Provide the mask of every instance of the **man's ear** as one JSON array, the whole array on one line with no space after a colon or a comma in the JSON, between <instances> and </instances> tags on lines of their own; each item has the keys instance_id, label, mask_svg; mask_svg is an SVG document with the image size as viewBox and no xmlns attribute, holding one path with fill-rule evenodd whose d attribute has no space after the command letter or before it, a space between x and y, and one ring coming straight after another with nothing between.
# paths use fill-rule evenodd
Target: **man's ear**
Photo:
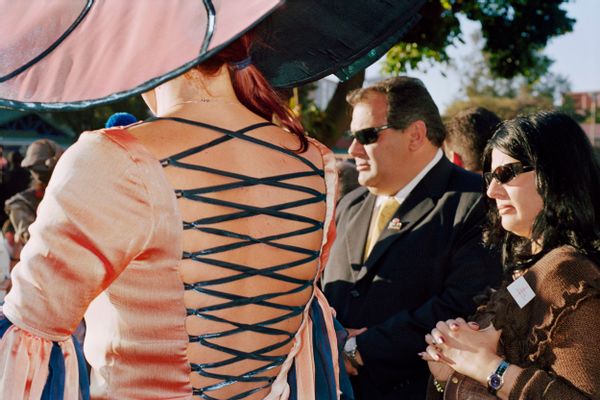
<instances>
[{"instance_id":1,"label":"man's ear","mask_svg":"<svg viewBox=\"0 0 600 400\"><path fill-rule=\"evenodd\" d=\"M419 149L428 141L427 134L427 128L425 123L421 120L417 120L410 124L406 132L409 136L409 151L415 151Z\"/></svg>"}]
</instances>

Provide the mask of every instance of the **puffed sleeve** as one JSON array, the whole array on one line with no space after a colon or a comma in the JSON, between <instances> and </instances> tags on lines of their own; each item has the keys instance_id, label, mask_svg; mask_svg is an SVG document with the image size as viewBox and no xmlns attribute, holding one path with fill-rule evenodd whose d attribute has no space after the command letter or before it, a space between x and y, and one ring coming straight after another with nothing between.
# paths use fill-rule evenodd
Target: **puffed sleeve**
<instances>
[{"instance_id":1,"label":"puffed sleeve","mask_svg":"<svg viewBox=\"0 0 600 400\"><path fill-rule=\"evenodd\" d=\"M3 313L13 325L5 333L0 344L0 398L30 398L24 394L29 390L37 390L48 374L47 364L54 342L60 343L67 370L67 385L76 374L76 363L66 361L74 359L70 335L76 328L91 301L112 282L143 249L152 233L152 210L140 166L119 140L117 133L91 132L82 135L79 141L64 154L58 163L39 209L37 218L30 228L31 237L21 253L21 260L12 273L13 286L3 306ZM23 397L15 395L15 391L23 390ZM6 396L8 389L13 397Z\"/></svg>"}]
</instances>

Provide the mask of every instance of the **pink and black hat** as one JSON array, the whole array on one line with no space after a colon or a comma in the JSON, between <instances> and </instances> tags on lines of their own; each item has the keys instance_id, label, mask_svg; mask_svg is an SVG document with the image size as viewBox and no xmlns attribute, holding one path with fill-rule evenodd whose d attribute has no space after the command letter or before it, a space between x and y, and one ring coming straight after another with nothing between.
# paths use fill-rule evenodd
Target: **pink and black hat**
<instances>
[{"instance_id":1,"label":"pink and black hat","mask_svg":"<svg viewBox=\"0 0 600 400\"><path fill-rule=\"evenodd\" d=\"M26 1L0 0L0 106L48 111L73 110L111 102L146 91L185 72L218 51L250 29L258 26L265 45L253 51L252 60L275 87L289 87L307 83L336 72L344 78L374 62L397 41L404 32L416 22L423 0L319 0L32 0Z\"/></svg>"}]
</instances>

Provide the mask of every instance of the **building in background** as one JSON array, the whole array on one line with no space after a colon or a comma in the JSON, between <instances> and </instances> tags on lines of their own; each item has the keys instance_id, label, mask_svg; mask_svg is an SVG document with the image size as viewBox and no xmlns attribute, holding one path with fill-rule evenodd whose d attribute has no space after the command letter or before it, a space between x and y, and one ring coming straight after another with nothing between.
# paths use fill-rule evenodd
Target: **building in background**
<instances>
[{"instance_id":1,"label":"building in background","mask_svg":"<svg viewBox=\"0 0 600 400\"><path fill-rule=\"evenodd\" d=\"M49 139L54 141L64 148L69 146L76 141L77 135L73 130L65 126L58 125L50 117L31 111L17 111L5 109L0 109L0 142L4 147L5 151L12 150L20 150L22 154L29 144L39 139Z\"/></svg>"}]
</instances>

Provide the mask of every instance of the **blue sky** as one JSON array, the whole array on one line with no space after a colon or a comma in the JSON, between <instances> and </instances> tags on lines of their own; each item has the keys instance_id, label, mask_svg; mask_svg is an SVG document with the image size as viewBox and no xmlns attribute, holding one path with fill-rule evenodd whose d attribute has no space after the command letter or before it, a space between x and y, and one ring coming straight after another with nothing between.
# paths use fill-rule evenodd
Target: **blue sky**
<instances>
[{"instance_id":1,"label":"blue sky","mask_svg":"<svg viewBox=\"0 0 600 400\"><path fill-rule=\"evenodd\" d=\"M551 40L546 48L545 53L555 61L551 68L551 72L566 76L570 81L572 91L600 91L600 0L573 0L562 7L568 11L568 15L576 20L573 32ZM455 98L460 97L460 74L454 68L434 66L428 68L426 72L413 71L409 75L416 76L424 81L442 112ZM465 20L463 26L464 37L467 44L449 49L449 53L456 57L473 53L473 45L469 38L471 32L478 28L478 23ZM374 64L367 72L368 78L377 75L380 67ZM441 74L442 68L445 73L446 77Z\"/></svg>"}]
</instances>

